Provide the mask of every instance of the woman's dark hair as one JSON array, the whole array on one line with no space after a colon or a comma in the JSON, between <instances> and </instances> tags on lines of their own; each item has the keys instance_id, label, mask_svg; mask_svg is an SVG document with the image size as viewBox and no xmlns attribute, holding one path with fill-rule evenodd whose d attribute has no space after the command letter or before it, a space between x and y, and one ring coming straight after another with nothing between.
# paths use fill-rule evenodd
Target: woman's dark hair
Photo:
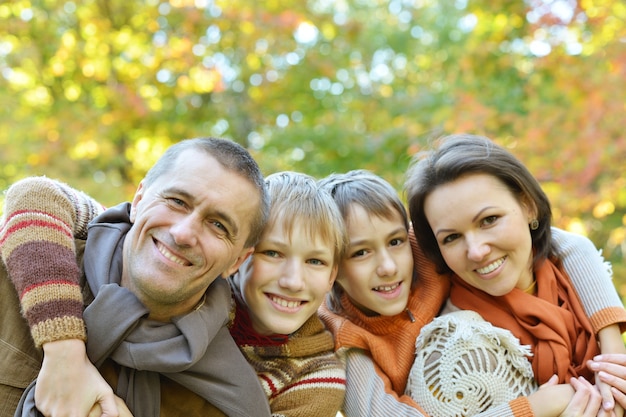
<instances>
[{"instance_id":1,"label":"woman's dark hair","mask_svg":"<svg viewBox=\"0 0 626 417\"><path fill-rule=\"evenodd\" d=\"M438 187L468 174L485 174L493 176L505 184L519 202L527 205L530 209L535 211L539 225L537 229L530 230L534 252L534 264L552 255L551 238L551 209L549 201L537 180L519 160L503 147L484 137L464 134L443 137L436 148L415 155L407 172L405 188L410 216L418 243L428 258L435 262L438 272L443 274L452 272L442 257L434 234L426 217L424 208L426 198Z\"/></svg>"}]
</instances>

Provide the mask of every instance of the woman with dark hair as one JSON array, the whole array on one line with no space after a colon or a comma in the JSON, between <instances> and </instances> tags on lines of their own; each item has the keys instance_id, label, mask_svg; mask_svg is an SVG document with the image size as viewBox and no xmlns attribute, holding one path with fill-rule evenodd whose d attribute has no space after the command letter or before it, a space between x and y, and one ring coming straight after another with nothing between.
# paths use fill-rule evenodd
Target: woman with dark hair
<instances>
[{"instance_id":1,"label":"woman with dark hair","mask_svg":"<svg viewBox=\"0 0 626 417\"><path fill-rule=\"evenodd\" d=\"M626 310L616 306L601 309L594 314L586 314L581 298L594 291L594 283L583 274L574 285L552 244L550 203L538 182L523 164L504 148L483 137L468 135L454 135L442 139L437 149L417 155L408 173L406 187L410 215L418 243L440 273L451 276L451 292L445 311L473 310L493 325L510 330L524 345L529 345L532 351L531 362L535 378L539 384L548 383L556 373L559 383L567 383L573 378L583 377L593 384L595 376L586 363L601 353L626 353L621 335L626 323ZM608 385L598 381L605 402L613 403Z\"/></svg>"}]
</instances>

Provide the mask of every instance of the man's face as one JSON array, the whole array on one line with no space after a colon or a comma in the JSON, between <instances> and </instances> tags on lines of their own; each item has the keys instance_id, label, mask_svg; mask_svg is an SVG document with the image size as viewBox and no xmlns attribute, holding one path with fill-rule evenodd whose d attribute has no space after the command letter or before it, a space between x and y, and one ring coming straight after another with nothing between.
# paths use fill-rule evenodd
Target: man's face
<instances>
[{"instance_id":1,"label":"man's face","mask_svg":"<svg viewBox=\"0 0 626 417\"><path fill-rule=\"evenodd\" d=\"M249 235L251 220L259 209L260 197L258 190L245 178L224 168L215 158L201 151L187 150L180 155L172 170L158 178L147 188L140 184L132 204L131 220L134 224L127 236L124 245L124 267L122 284L135 293L151 312L151 318L166 320L173 316L187 312L197 304L208 286L220 275L227 276L234 272L251 252L253 248L243 248Z\"/></svg>"}]
</instances>

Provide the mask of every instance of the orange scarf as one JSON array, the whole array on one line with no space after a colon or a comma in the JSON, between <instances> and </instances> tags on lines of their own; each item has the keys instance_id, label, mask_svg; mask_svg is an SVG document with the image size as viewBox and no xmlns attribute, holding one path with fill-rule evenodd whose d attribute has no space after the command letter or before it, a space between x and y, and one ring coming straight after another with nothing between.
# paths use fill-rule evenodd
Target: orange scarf
<instances>
[{"instance_id":1,"label":"orange scarf","mask_svg":"<svg viewBox=\"0 0 626 417\"><path fill-rule=\"evenodd\" d=\"M526 294L523 290L515 289L503 296L494 297L469 285L456 276L452 278L451 300L453 304L462 309L473 310L481 314L484 319L499 327L508 329L525 345L530 345L534 353L531 360L535 378L539 384L545 383L554 374L558 375L560 383L567 383L571 377L582 376L593 383L593 373L586 368L586 361L600 352L589 320L586 316L578 297L565 271L559 268L551 260L545 260L535 272L537 287L537 295Z\"/></svg>"}]
</instances>

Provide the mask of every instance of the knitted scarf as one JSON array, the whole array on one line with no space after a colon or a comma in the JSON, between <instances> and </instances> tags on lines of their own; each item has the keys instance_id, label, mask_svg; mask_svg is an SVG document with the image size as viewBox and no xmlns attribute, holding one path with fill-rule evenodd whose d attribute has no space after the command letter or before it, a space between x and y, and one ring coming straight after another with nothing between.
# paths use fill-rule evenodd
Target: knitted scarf
<instances>
[{"instance_id":1,"label":"knitted scarf","mask_svg":"<svg viewBox=\"0 0 626 417\"><path fill-rule=\"evenodd\" d=\"M593 375L586 367L585 361L600 353L591 325L585 314L578 297L565 271L557 267L551 260L545 260L535 271L537 294L532 295L516 288L504 296L494 297L467 284L457 276L452 278L451 301L458 308L477 311L484 319L496 326L510 330L518 338L523 345L530 345L534 353L531 359L534 374L539 384L545 383L554 374L558 374L560 383L567 383L570 377L583 376L593 383Z\"/></svg>"},{"instance_id":2,"label":"knitted scarf","mask_svg":"<svg viewBox=\"0 0 626 417\"><path fill-rule=\"evenodd\" d=\"M90 225L84 259L85 276L95 298L83 313L88 333L87 354L97 367L109 357L121 365L116 394L124 400L135 416L158 417L160 413L160 373L199 395L225 412L228 416L270 415L267 401L253 370L247 363L230 336L226 325L231 301L229 286L225 280L216 279L206 291L206 301L197 309L187 314L173 318L169 323L147 320L148 311L132 293L119 285L122 269L122 250L124 238L131 226L128 218L129 204L123 204L108 210ZM37 416L34 406L34 384L31 384L20 405L21 416Z\"/></svg>"},{"instance_id":3,"label":"knitted scarf","mask_svg":"<svg viewBox=\"0 0 626 417\"><path fill-rule=\"evenodd\" d=\"M236 305L235 315L230 330L231 335L238 346L244 346L248 345L255 346L281 346L287 343L289 339L289 335L278 334L270 335L261 335L253 328L249 312L240 296L240 294L234 297ZM233 287L234 292L237 287Z\"/></svg>"}]
</instances>

